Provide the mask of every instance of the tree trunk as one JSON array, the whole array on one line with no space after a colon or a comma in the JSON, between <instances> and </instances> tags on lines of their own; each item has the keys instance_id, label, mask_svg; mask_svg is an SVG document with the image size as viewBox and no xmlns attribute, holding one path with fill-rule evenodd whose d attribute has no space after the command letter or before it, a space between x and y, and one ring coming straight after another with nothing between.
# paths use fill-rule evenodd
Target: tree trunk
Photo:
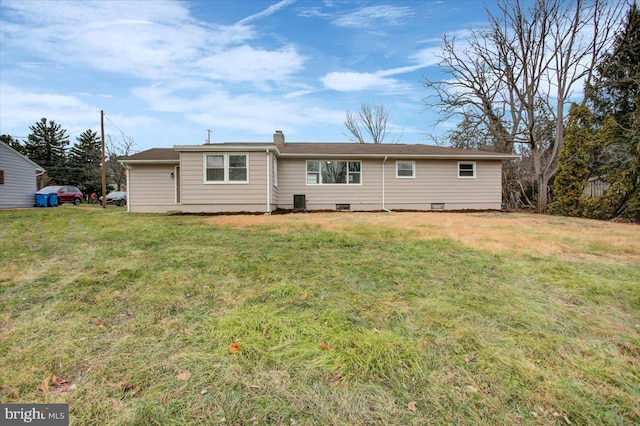
<instances>
[{"instance_id":1,"label":"tree trunk","mask_svg":"<svg viewBox=\"0 0 640 426\"><path fill-rule=\"evenodd\" d=\"M544 176L545 175L541 173L537 175L538 191L537 209L538 213L545 213L547 209L548 201L548 185L549 179Z\"/></svg>"},{"instance_id":2,"label":"tree trunk","mask_svg":"<svg viewBox=\"0 0 640 426\"><path fill-rule=\"evenodd\" d=\"M543 153L540 149L533 145L532 152L534 170L537 186L537 210L539 213L543 213L546 211L547 203L548 183L548 179L545 179L542 164L542 157Z\"/></svg>"}]
</instances>

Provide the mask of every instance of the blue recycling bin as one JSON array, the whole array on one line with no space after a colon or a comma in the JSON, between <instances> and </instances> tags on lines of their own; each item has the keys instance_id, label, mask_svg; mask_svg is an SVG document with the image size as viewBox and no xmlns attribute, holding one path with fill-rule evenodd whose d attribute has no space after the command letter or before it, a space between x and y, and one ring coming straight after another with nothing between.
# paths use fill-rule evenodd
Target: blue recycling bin
<instances>
[{"instance_id":1,"label":"blue recycling bin","mask_svg":"<svg viewBox=\"0 0 640 426\"><path fill-rule=\"evenodd\" d=\"M36 201L36 207L47 207L48 200L49 196L49 194L36 193L35 195Z\"/></svg>"},{"instance_id":2,"label":"blue recycling bin","mask_svg":"<svg viewBox=\"0 0 640 426\"><path fill-rule=\"evenodd\" d=\"M58 196L59 195L51 193L53 194L48 194L48 206L53 207L58 206Z\"/></svg>"}]
</instances>

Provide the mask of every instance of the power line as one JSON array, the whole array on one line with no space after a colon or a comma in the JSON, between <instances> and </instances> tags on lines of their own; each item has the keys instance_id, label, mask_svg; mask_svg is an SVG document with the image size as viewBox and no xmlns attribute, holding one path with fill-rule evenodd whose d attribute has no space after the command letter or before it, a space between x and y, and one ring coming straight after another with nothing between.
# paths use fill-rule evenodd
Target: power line
<instances>
[{"instance_id":1,"label":"power line","mask_svg":"<svg viewBox=\"0 0 640 426\"><path fill-rule=\"evenodd\" d=\"M77 130L73 132L68 133L68 136L70 136L77 133L84 132L84 131L92 129L94 126L98 126L100 124L98 121L96 124L95 122L92 126L84 128L84 127L79 130Z\"/></svg>"},{"instance_id":2,"label":"power line","mask_svg":"<svg viewBox=\"0 0 640 426\"><path fill-rule=\"evenodd\" d=\"M28 136L19 136L10 134L0 133L0 134L9 136L15 139L21 139L28 138Z\"/></svg>"},{"instance_id":3,"label":"power line","mask_svg":"<svg viewBox=\"0 0 640 426\"><path fill-rule=\"evenodd\" d=\"M106 120L110 122L122 135L131 140L133 140L133 138L126 133L117 126L109 117L105 115Z\"/></svg>"}]
</instances>

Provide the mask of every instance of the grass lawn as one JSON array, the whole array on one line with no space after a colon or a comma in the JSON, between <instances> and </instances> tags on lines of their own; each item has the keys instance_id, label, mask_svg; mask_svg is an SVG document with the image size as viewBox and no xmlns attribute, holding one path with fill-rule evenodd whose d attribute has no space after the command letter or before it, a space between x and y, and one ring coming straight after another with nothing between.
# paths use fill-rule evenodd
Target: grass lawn
<instances>
[{"instance_id":1,"label":"grass lawn","mask_svg":"<svg viewBox=\"0 0 640 426\"><path fill-rule=\"evenodd\" d=\"M66 207L0 211L0 402L69 403L73 425L304 424L573 424L640 424L640 226L526 214L374 213L328 213L275 216L175 216L128 214L122 208Z\"/></svg>"}]
</instances>

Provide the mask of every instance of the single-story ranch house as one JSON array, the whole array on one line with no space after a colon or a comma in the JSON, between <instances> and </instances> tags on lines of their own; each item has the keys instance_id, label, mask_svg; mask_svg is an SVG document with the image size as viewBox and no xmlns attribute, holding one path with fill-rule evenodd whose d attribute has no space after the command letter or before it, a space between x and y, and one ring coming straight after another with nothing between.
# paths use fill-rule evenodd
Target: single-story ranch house
<instances>
[{"instance_id":1,"label":"single-story ranch house","mask_svg":"<svg viewBox=\"0 0 640 426\"><path fill-rule=\"evenodd\" d=\"M173 212L196 213L236 212L271 212L277 209L312 210L351 210L355 211L501 209L502 161L519 158L510 154L414 144L300 143L286 143L283 132L275 131L273 143L217 143L198 145L177 145L172 148L154 148L119 159L127 169L128 212Z\"/></svg>"}]
</instances>

